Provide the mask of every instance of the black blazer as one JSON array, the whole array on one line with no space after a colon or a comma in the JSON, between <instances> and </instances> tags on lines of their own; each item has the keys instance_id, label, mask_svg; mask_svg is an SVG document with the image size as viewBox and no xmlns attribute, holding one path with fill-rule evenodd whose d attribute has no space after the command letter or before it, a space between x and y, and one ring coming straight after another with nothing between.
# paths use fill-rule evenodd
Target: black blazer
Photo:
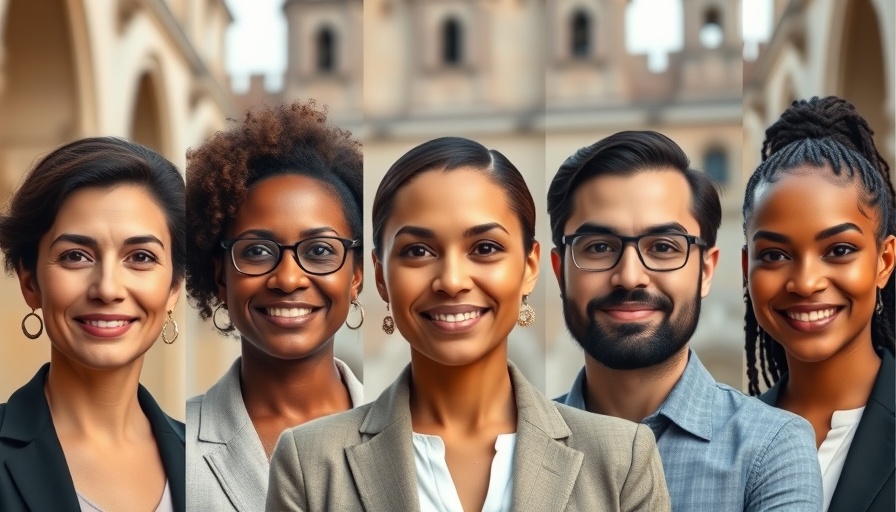
<instances>
[{"instance_id":1,"label":"black blazer","mask_svg":"<svg viewBox=\"0 0 896 512\"><path fill-rule=\"evenodd\" d=\"M27 384L15 392L6 404L0 404L0 511L7 512L31 511L76 512L80 510L73 482L53 424L44 392L44 383L50 366L47 362ZM171 490L174 510L178 512L185 512L185 424L173 420L163 412L147 390L141 385L138 389L138 401L152 428Z\"/></svg>"},{"instance_id":2,"label":"black blazer","mask_svg":"<svg viewBox=\"0 0 896 512\"><path fill-rule=\"evenodd\" d=\"M894 467L896 463L896 443L893 436L896 431L896 388L896 367L893 355L884 349L881 365L864 411L848 453L830 504L828 512L893 512L896 499L896 484L894 480ZM777 384L759 397L766 403L775 406L781 388L787 384L786 374Z\"/></svg>"}]
</instances>

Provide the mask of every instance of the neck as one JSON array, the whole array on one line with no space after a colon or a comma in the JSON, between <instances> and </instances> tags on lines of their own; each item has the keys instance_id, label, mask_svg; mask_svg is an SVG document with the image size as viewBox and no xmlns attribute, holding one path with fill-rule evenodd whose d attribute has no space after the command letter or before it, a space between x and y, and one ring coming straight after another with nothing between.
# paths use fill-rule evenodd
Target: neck
<instances>
[{"instance_id":1,"label":"neck","mask_svg":"<svg viewBox=\"0 0 896 512\"><path fill-rule=\"evenodd\" d=\"M799 404L799 408L823 408L832 411L854 409L865 405L873 387L882 361L874 351L872 346L869 326L855 341L825 360L812 362L803 362L787 354L788 372L788 381L779 400L779 405L788 410L793 409L787 404Z\"/></svg>"},{"instance_id":2,"label":"neck","mask_svg":"<svg viewBox=\"0 0 896 512\"><path fill-rule=\"evenodd\" d=\"M684 372L688 359L688 348L686 344L680 351L662 363L653 367L631 370L615 370L605 366L586 353L585 362L586 385L584 390L586 407L591 412L618 417L635 422L639 422L654 413L665 400Z\"/></svg>"},{"instance_id":3,"label":"neck","mask_svg":"<svg viewBox=\"0 0 896 512\"><path fill-rule=\"evenodd\" d=\"M72 361L53 347L51 353L51 363L45 386L45 393L55 428L62 437L106 437L110 439L121 439L148 424L137 399L137 391L144 355L124 367L112 369L92 369Z\"/></svg>"},{"instance_id":4,"label":"neck","mask_svg":"<svg viewBox=\"0 0 896 512\"><path fill-rule=\"evenodd\" d=\"M261 352L247 341L243 339L240 373L242 396L248 412L253 418L266 416L312 418L335 412L349 409L352 404L346 387L334 362L333 338L313 354L300 359L288 360L275 358Z\"/></svg>"},{"instance_id":5,"label":"neck","mask_svg":"<svg viewBox=\"0 0 896 512\"><path fill-rule=\"evenodd\" d=\"M507 432L516 431L516 406L513 388L509 373L505 342L477 361L462 366L448 366L440 364L413 350L411 360L411 390L410 407L414 431L421 433L435 433L447 428L470 432L478 432L487 426L499 425Z\"/></svg>"}]
</instances>

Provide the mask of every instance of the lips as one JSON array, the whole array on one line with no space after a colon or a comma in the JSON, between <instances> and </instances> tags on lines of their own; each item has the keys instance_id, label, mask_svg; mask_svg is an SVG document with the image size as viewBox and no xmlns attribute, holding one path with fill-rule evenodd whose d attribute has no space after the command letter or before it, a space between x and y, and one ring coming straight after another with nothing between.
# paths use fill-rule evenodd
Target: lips
<instances>
[{"instance_id":1,"label":"lips","mask_svg":"<svg viewBox=\"0 0 896 512\"><path fill-rule=\"evenodd\" d=\"M457 332L469 330L478 323L481 318L489 309L471 305L452 305L448 306L441 306L424 311L420 314L435 326L443 331Z\"/></svg>"},{"instance_id":2,"label":"lips","mask_svg":"<svg viewBox=\"0 0 896 512\"><path fill-rule=\"evenodd\" d=\"M287 302L281 301L254 308L260 313L262 318L279 327L286 328L296 328L302 326L311 321L322 308L321 306L314 305L302 302Z\"/></svg>"},{"instance_id":3,"label":"lips","mask_svg":"<svg viewBox=\"0 0 896 512\"><path fill-rule=\"evenodd\" d=\"M815 332L825 329L836 319L843 307L829 304L807 304L805 305L798 305L776 311L785 318L785 320L790 327L796 330L804 332Z\"/></svg>"},{"instance_id":4,"label":"lips","mask_svg":"<svg viewBox=\"0 0 896 512\"><path fill-rule=\"evenodd\" d=\"M656 312L661 311L651 304L637 303L623 303L601 309L607 315L615 319L623 321L634 321L646 319Z\"/></svg>"},{"instance_id":5,"label":"lips","mask_svg":"<svg viewBox=\"0 0 896 512\"><path fill-rule=\"evenodd\" d=\"M103 338L115 338L120 336L127 332L137 318L123 315L91 314L77 317L75 319L84 331L93 336Z\"/></svg>"}]
</instances>

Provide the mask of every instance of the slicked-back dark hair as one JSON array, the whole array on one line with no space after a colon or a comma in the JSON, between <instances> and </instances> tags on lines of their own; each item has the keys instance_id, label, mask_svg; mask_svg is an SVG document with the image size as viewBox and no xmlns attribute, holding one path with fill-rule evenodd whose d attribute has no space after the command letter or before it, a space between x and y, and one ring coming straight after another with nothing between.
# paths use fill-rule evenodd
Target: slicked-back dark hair
<instances>
[{"instance_id":1,"label":"slicked-back dark hair","mask_svg":"<svg viewBox=\"0 0 896 512\"><path fill-rule=\"evenodd\" d=\"M0 247L4 253L6 273L13 274L20 264L26 271L36 271L39 241L50 230L63 203L73 192L86 187L108 188L126 184L138 186L149 194L164 213L172 243L173 283L184 277L186 259L185 234L184 178L173 164L156 152L139 144L115 137L93 137L70 142L56 149L41 159L27 175L22 184L12 197L7 214L0 217Z\"/></svg>"},{"instance_id":2,"label":"slicked-back dark hair","mask_svg":"<svg viewBox=\"0 0 896 512\"><path fill-rule=\"evenodd\" d=\"M187 206L190 237L190 250L187 265L186 287L193 306L197 308L202 319L209 319L219 302L212 260L223 258L224 252L220 244L230 223L237 217L252 186L271 177L285 175L301 175L313 178L333 190L334 207L342 210L353 239L362 240L363 161L360 143L347 131L328 123L326 108L318 107L313 100L271 107L264 106L248 110L242 123L233 123L228 130L219 132L196 148L187 151ZM359 245L353 251L353 265L362 266L362 249ZM232 332L235 328L231 325L220 332Z\"/></svg>"},{"instance_id":3,"label":"slicked-back dark hair","mask_svg":"<svg viewBox=\"0 0 896 512\"><path fill-rule=\"evenodd\" d=\"M866 121L848 101L834 96L795 101L767 131L762 150L763 161L747 182L743 211L744 224L752 217L757 187L761 184L775 182L799 168L804 173L806 166L817 169L818 174L844 186L856 186L859 193L859 211L878 221L875 235L879 245L888 235L896 235L896 197L890 177L889 166L876 149L872 138L873 132ZM747 361L748 390L751 395L759 395L759 370L766 386L770 387L788 371L784 348L758 325L745 281L744 299L746 303L745 320L745 346ZM896 313L894 272L881 292L883 311L872 318L872 342L876 350L894 351L894 317Z\"/></svg>"},{"instance_id":4,"label":"slicked-back dark hair","mask_svg":"<svg viewBox=\"0 0 896 512\"><path fill-rule=\"evenodd\" d=\"M531 252L535 238L535 208L533 199L523 177L514 165L500 152L488 149L480 143L460 137L442 137L420 144L403 155L389 169L378 186L372 207L373 241L377 256L382 258L382 238L385 225L394 210L395 198L398 192L422 174L432 171L450 171L462 168L469 168L482 173L505 192L510 207L519 218L524 238L523 243L526 256Z\"/></svg>"},{"instance_id":5,"label":"slicked-back dark hair","mask_svg":"<svg viewBox=\"0 0 896 512\"><path fill-rule=\"evenodd\" d=\"M565 225L572 213L574 193L581 184L590 179L601 176L631 176L644 172L670 169L681 173L688 182L692 194L690 212L700 225L700 235L710 248L715 245L722 215L717 182L704 172L690 168L689 159L677 144L666 136L654 131L622 131L578 150L563 163L551 183L548 193L548 207L553 243L558 249L562 247L561 239Z\"/></svg>"}]
</instances>

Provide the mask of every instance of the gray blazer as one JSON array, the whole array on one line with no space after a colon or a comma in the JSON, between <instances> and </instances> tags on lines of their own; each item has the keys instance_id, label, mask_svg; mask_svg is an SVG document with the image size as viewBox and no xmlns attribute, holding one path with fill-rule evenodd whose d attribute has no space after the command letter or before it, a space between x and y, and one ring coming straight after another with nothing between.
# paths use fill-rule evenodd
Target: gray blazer
<instances>
[{"instance_id":1,"label":"gray blazer","mask_svg":"<svg viewBox=\"0 0 896 512\"><path fill-rule=\"evenodd\" d=\"M599 511L669 511L670 504L661 463L652 432L648 427L623 420L582 411L552 402L534 388L513 365L508 364L518 410L517 439L513 465L512 510L516 512ZM280 437L271 462L271 472L266 511L339 511L398 512L419 510L409 406L409 365L395 382L374 402L347 412L319 419L285 431Z\"/></svg>"},{"instance_id":2,"label":"gray blazer","mask_svg":"<svg viewBox=\"0 0 896 512\"><path fill-rule=\"evenodd\" d=\"M235 511L244 512L263 511L268 483L268 461L260 440L250 419L242 398L239 373L241 361L239 357L224 375L206 393L188 400L186 412L186 505L189 512L205 512ZM363 402L363 386L346 364L336 358L335 363L348 389L352 404L357 405Z\"/></svg>"}]
</instances>

